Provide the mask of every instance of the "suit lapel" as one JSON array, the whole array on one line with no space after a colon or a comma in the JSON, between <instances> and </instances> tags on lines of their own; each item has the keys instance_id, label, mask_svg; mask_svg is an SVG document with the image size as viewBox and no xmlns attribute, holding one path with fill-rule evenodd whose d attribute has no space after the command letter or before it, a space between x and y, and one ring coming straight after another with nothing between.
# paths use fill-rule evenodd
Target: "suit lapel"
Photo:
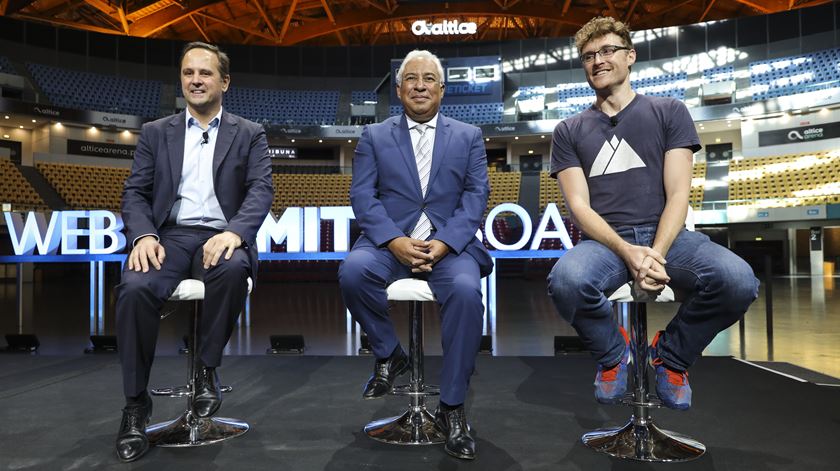
<instances>
[{"instance_id":1,"label":"suit lapel","mask_svg":"<svg viewBox=\"0 0 840 471\"><path fill-rule=\"evenodd\" d=\"M238 131L238 123L236 119L228 113L223 110L219 127L216 144L214 151L213 164L213 169L214 183L221 164L227 155Z\"/></svg>"},{"instance_id":2,"label":"suit lapel","mask_svg":"<svg viewBox=\"0 0 840 471\"><path fill-rule=\"evenodd\" d=\"M439 113L437 121L437 128L435 131L435 138L428 188L427 192L431 191L432 185L445 157L451 135L448 119Z\"/></svg>"},{"instance_id":3,"label":"suit lapel","mask_svg":"<svg viewBox=\"0 0 840 471\"><path fill-rule=\"evenodd\" d=\"M176 192L182 175L184 155L184 144L186 124L186 116L185 112L181 112L173 117L169 122L169 125L166 130L166 138L168 149L169 161L171 168L173 187Z\"/></svg>"},{"instance_id":4,"label":"suit lapel","mask_svg":"<svg viewBox=\"0 0 840 471\"><path fill-rule=\"evenodd\" d=\"M395 121L392 127L392 135L398 148L400 149L404 162L410 175L410 179L413 183L419 199L422 199L422 190L420 185L419 176L417 169L417 165L405 115L403 114L399 121Z\"/></svg>"}]
</instances>

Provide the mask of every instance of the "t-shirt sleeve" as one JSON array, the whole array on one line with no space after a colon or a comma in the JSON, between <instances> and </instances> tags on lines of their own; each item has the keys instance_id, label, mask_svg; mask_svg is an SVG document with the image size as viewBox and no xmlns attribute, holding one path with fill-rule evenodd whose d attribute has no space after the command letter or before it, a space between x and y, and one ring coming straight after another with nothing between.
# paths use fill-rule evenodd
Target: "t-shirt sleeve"
<instances>
[{"instance_id":1,"label":"t-shirt sleeve","mask_svg":"<svg viewBox=\"0 0 840 471\"><path fill-rule=\"evenodd\" d=\"M558 123L554 130L552 140L550 170L549 175L553 178L557 178L557 174L566 168L575 167L582 167L580 160L576 153L572 142L570 133L567 122L565 121Z\"/></svg>"},{"instance_id":2,"label":"t-shirt sleeve","mask_svg":"<svg viewBox=\"0 0 840 471\"><path fill-rule=\"evenodd\" d=\"M666 147L666 151L679 148L689 148L693 153L699 151L702 147L689 111L683 103L677 100L670 100L670 109L666 114L666 134L665 139Z\"/></svg>"}]
</instances>

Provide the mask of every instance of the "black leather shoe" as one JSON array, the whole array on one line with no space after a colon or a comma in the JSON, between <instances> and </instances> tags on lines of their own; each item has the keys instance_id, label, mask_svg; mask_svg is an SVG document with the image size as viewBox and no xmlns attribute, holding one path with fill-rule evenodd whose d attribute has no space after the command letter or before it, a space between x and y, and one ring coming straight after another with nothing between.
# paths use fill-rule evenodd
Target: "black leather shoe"
<instances>
[{"instance_id":1,"label":"black leather shoe","mask_svg":"<svg viewBox=\"0 0 840 471\"><path fill-rule=\"evenodd\" d=\"M475 459L475 441L471 435L467 424L465 410L463 404L454 410L445 411L441 410L440 405L435 412L435 420L437 425L443 432L447 434L447 438L444 449L447 453L458 458L469 460Z\"/></svg>"},{"instance_id":2,"label":"black leather shoe","mask_svg":"<svg viewBox=\"0 0 840 471\"><path fill-rule=\"evenodd\" d=\"M121 424L116 441L116 449L119 460L123 462L132 462L142 457L149 450L149 441L145 431L152 411L152 405L151 398L147 398L147 402L142 405L136 405L128 406L123 409Z\"/></svg>"},{"instance_id":3,"label":"black leather shoe","mask_svg":"<svg viewBox=\"0 0 840 471\"><path fill-rule=\"evenodd\" d=\"M195 381L195 390L192 402L192 407L194 415L200 418L206 418L211 416L217 412L222 402L222 396L220 382L215 368L205 367L198 367Z\"/></svg>"},{"instance_id":4,"label":"black leather shoe","mask_svg":"<svg viewBox=\"0 0 840 471\"><path fill-rule=\"evenodd\" d=\"M381 397L390 392L393 388L393 383L396 377L407 371L409 364L408 357L399 345L388 359L380 360L376 360L373 373L366 385L363 392L363 399L373 399Z\"/></svg>"}]
</instances>

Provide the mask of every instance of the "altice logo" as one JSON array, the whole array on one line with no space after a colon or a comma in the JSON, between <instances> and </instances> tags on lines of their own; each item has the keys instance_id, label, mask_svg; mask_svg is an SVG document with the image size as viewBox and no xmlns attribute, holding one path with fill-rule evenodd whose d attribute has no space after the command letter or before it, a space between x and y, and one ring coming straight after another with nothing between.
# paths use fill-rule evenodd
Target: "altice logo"
<instances>
[{"instance_id":1,"label":"altice logo","mask_svg":"<svg viewBox=\"0 0 840 471\"><path fill-rule=\"evenodd\" d=\"M443 20L442 22L430 24L424 20L417 20L411 26L412 32L416 35L471 35L476 33L477 29L477 24L473 22L464 22L462 23L457 20Z\"/></svg>"}]
</instances>

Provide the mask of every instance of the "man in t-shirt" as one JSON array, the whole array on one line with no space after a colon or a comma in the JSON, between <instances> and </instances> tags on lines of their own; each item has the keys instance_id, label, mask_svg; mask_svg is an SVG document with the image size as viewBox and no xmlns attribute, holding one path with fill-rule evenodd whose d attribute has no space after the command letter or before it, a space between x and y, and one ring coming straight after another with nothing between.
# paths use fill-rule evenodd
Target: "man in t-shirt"
<instances>
[{"instance_id":1,"label":"man in t-shirt","mask_svg":"<svg viewBox=\"0 0 840 471\"><path fill-rule=\"evenodd\" d=\"M577 32L575 39L586 78L597 95L593 106L558 124L553 133L551 175L557 179L572 217L586 237L557 262L548 278L549 292L560 314L572 324L598 363L595 384L595 398L602 403L618 403L626 392L630 351L627 333L613 321L611 307L606 295L632 279L636 288L656 295L667 285L688 294L672 321L653 337L649 359L656 372L656 392L667 407L684 410L691 405L691 392L686 371L718 333L740 319L757 295L758 281L746 262L702 233L685 230L692 173L692 155L702 147L687 108L675 99L644 96L634 92L630 85L630 69L637 57L626 25L611 18L594 18Z\"/></svg>"}]
</instances>

